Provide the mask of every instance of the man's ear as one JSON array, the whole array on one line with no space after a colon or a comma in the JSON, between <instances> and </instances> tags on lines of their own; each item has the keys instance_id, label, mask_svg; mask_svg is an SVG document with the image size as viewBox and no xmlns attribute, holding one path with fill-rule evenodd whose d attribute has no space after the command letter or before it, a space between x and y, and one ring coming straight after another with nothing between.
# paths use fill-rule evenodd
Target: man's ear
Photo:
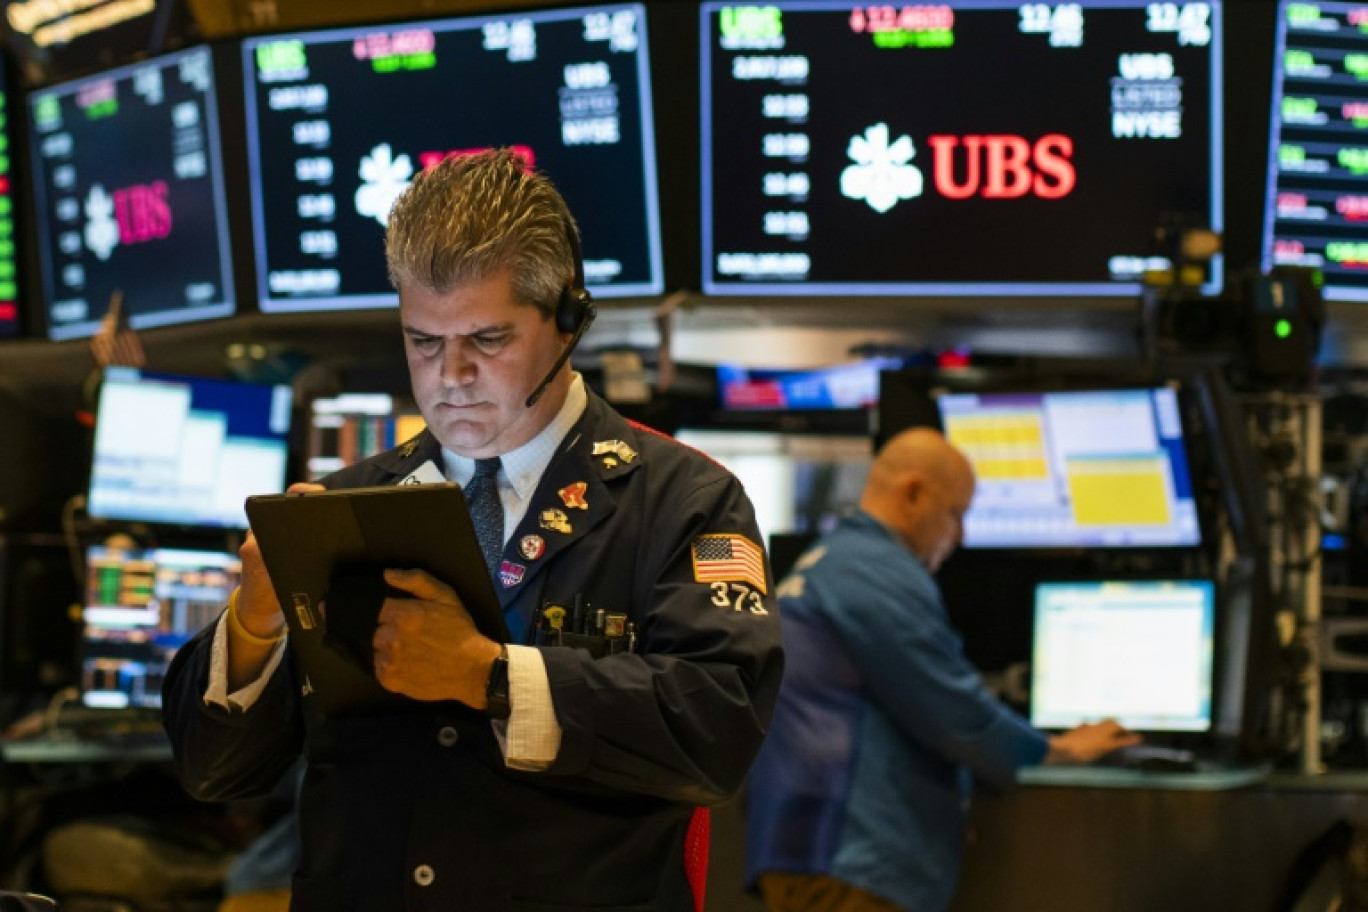
<instances>
[{"instance_id":1,"label":"man's ear","mask_svg":"<svg viewBox=\"0 0 1368 912\"><path fill-rule=\"evenodd\" d=\"M917 472L909 472L904 478L902 484L905 497L908 503L915 503L922 497L925 492L925 480L921 473Z\"/></svg>"}]
</instances>

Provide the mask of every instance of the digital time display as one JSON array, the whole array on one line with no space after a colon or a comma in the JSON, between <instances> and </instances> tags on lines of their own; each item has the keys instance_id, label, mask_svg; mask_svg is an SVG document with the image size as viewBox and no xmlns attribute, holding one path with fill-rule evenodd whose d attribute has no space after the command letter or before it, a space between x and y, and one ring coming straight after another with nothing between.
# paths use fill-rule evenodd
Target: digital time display
<instances>
[{"instance_id":1,"label":"digital time display","mask_svg":"<svg viewBox=\"0 0 1368 912\"><path fill-rule=\"evenodd\" d=\"M1271 125L1271 142L1262 252L1264 272L1279 264L1320 268L1324 278L1323 294L1327 300L1368 301L1368 4L1357 2L1285 2L1279 4Z\"/></svg>"},{"instance_id":2,"label":"digital time display","mask_svg":"<svg viewBox=\"0 0 1368 912\"><path fill-rule=\"evenodd\" d=\"M276 36L244 42L249 150L260 306L265 312L396 306L384 258L384 230L392 204L417 174L452 153L507 146L519 148L561 190L581 230L586 285L600 297L660 294L663 284L645 13L640 4L621 5Z\"/></svg>"},{"instance_id":3,"label":"digital time display","mask_svg":"<svg viewBox=\"0 0 1368 912\"><path fill-rule=\"evenodd\" d=\"M1175 220L1221 231L1221 4L1124 0L1036 3L954 0L899 5L817 1L754 4L702 3L703 290L720 295L1060 295L1121 297L1139 294L1144 273L1169 266L1155 242L1156 229ZM1211 267L1203 291L1220 291L1220 258Z\"/></svg>"},{"instance_id":4,"label":"digital time display","mask_svg":"<svg viewBox=\"0 0 1368 912\"><path fill-rule=\"evenodd\" d=\"M42 284L51 338L62 339L94 334L115 293L122 293L124 311L134 329L230 315L235 307L212 56L209 48L197 48L32 93L28 96Z\"/></svg>"}]
</instances>

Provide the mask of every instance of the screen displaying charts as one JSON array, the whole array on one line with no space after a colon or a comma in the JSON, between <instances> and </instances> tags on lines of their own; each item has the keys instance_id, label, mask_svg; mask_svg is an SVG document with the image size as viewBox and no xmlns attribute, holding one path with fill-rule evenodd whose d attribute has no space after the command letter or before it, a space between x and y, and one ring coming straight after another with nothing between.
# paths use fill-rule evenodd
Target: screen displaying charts
<instances>
[{"instance_id":1,"label":"screen displaying charts","mask_svg":"<svg viewBox=\"0 0 1368 912\"><path fill-rule=\"evenodd\" d=\"M1322 270L1326 300L1368 301L1368 6L1360 2L1285 2L1279 3L1271 125L1271 143L1262 254L1264 272L1278 265L1308 266Z\"/></svg>"},{"instance_id":2,"label":"screen displaying charts","mask_svg":"<svg viewBox=\"0 0 1368 912\"><path fill-rule=\"evenodd\" d=\"M86 551L86 591L83 608L82 667L82 698L85 705L97 707L160 707L162 682L173 655L190 638L217 618L241 579L241 561L234 553L168 548L127 550L93 545Z\"/></svg>"},{"instance_id":3,"label":"screen displaying charts","mask_svg":"<svg viewBox=\"0 0 1368 912\"><path fill-rule=\"evenodd\" d=\"M249 495L278 492L285 486L292 399L291 387L192 377L151 374L128 368L107 367L100 389L87 504L89 515L100 519L191 526L248 528L244 502Z\"/></svg>"},{"instance_id":4,"label":"screen displaying charts","mask_svg":"<svg viewBox=\"0 0 1368 912\"><path fill-rule=\"evenodd\" d=\"M0 58L0 338L16 335L19 331L18 298L12 178L9 115L9 91L5 76L4 58Z\"/></svg>"},{"instance_id":5,"label":"screen displaying charts","mask_svg":"<svg viewBox=\"0 0 1368 912\"><path fill-rule=\"evenodd\" d=\"M506 146L520 149L560 189L581 229L586 285L599 297L659 294L663 285L645 13L634 4L275 36L244 42L249 150L260 306L267 311L395 306L398 302L385 271L384 230L393 202L418 174L451 153ZM364 117L354 106L364 98Z\"/></svg>"},{"instance_id":6,"label":"screen displaying charts","mask_svg":"<svg viewBox=\"0 0 1368 912\"><path fill-rule=\"evenodd\" d=\"M974 499L964 519L964 547L1039 548L1193 546L1202 541L1190 478L1176 393L1168 387L1151 389L1038 393L944 394L937 400L945 436L970 459L977 481Z\"/></svg>"},{"instance_id":7,"label":"screen displaying charts","mask_svg":"<svg viewBox=\"0 0 1368 912\"><path fill-rule=\"evenodd\" d=\"M1175 223L1222 229L1221 4L1109 0L1051 3L962 0L898 5L807 0L750 5L707 2L702 5L703 289L722 295L1059 295L1128 297L1139 293L1144 272L1170 265L1154 238L1158 226ZM1222 286L1219 259L1211 266L1202 289L1213 294Z\"/></svg>"},{"instance_id":8,"label":"screen displaying charts","mask_svg":"<svg viewBox=\"0 0 1368 912\"><path fill-rule=\"evenodd\" d=\"M235 307L212 54L208 48L198 48L31 93L28 97L43 296L48 310L49 335L57 340L94 334L116 293L122 295L123 309L134 329L230 315Z\"/></svg>"}]
</instances>

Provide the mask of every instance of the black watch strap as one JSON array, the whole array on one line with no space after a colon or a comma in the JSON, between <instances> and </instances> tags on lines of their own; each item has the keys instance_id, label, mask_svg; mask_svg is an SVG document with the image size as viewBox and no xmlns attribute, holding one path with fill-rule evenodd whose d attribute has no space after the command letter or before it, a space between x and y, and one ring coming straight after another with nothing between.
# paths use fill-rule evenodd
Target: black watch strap
<instances>
[{"instance_id":1,"label":"black watch strap","mask_svg":"<svg viewBox=\"0 0 1368 912\"><path fill-rule=\"evenodd\" d=\"M506 645L501 645L499 655L492 664L486 686L487 714L491 719L507 720L512 712L509 695L508 652Z\"/></svg>"}]
</instances>

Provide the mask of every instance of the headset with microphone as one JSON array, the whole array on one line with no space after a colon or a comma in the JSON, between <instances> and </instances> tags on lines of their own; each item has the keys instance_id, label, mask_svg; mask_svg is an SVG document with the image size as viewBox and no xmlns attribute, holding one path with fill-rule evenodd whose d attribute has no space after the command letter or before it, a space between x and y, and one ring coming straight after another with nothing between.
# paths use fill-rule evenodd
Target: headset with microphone
<instances>
[{"instance_id":1,"label":"headset with microphone","mask_svg":"<svg viewBox=\"0 0 1368 912\"><path fill-rule=\"evenodd\" d=\"M557 330L563 334L573 334L562 352L543 379L526 399L525 407L530 408L539 400L566 362L596 316L596 305L586 287L581 247L576 229L567 215L565 222L566 235L572 257L574 270L572 282L563 288L557 303L554 316Z\"/></svg>"}]
</instances>

